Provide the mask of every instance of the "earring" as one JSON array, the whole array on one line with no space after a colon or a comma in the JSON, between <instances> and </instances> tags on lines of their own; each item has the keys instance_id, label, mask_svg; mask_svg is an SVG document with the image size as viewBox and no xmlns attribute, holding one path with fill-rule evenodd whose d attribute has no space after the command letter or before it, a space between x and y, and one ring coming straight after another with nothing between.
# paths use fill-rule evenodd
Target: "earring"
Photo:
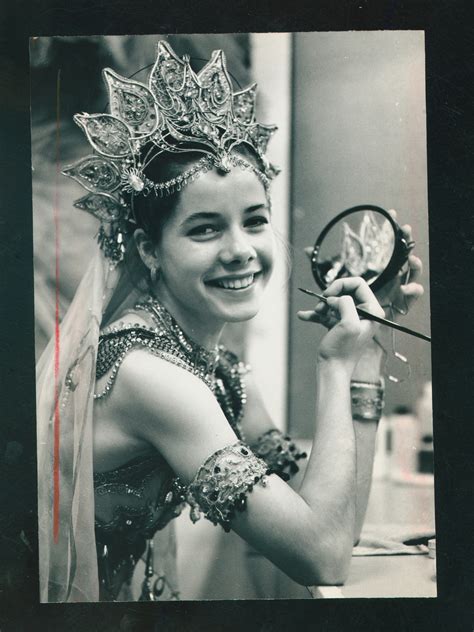
<instances>
[{"instance_id":1,"label":"earring","mask_svg":"<svg viewBox=\"0 0 474 632\"><path fill-rule=\"evenodd\" d=\"M150 278L152 285L156 284L157 280L159 276L159 267L155 265L153 265L153 266L150 270Z\"/></svg>"}]
</instances>

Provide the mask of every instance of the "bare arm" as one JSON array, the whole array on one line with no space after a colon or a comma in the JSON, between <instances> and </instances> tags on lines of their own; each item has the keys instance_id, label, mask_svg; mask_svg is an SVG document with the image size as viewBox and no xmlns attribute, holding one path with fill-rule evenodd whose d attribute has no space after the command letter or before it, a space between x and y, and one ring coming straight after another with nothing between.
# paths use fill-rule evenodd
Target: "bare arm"
<instances>
[{"instance_id":1,"label":"bare arm","mask_svg":"<svg viewBox=\"0 0 474 632\"><path fill-rule=\"evenodd\" d=\"M331 306L340 314L340 320L326 335L321 345L318 363L317 422L315 426L313 452L298 494L276 475L270 475L267 487L256 485L248 496L247 511L236 515L231 527L301 585L342 583L347 575L352 549L355 518L355 438L350 409L350 378L359 357L374 332L373 323L359 321L350 295L331 298ZM202 382L182 369L141 351L134 351L123 362L109 405L115 406L117 418L121 420L123 431L152 444L161 452L178 476L187 483L193 480L203 462L216 451L235 443L236 437L211 392ZM355 279L335 287L336 294L353 293L361 304L366 296L373 309L379 308L372 294L361 280Z\"/></svg>"},{"instance_id":2,"label":"bare arm","mask_svg":"<svg viewBox=\"0 0 474 632\"><path fill-rule=\"evenodd\" d=\"M321 407L320 423L314 432L323 454L314 456L299 495L276 475L269 476L266 487L256 485L247 498L247 510L236 515L232 522L232 528L297 582L305 585L341 583L345 577L350 559L354 513L354 439L348 398L340 395L349 392L349 375L330 365L321 368L321 383L332 386L322 390L319 399ZM200 467L211 454L238 441L210 390L195 377L175 366L141 351L133 351L123 362L110 401L122 421L123 429L154 445L166 459L178 476L186 483L192 481Z\"/></svg>"},{"instance_id":3,"label":"bare arm","mask_svg":"<svg viewBox=\"0 0 474 632\"><path fill-rule=\"evenodd\" d=\"M377 421L361 421L354 419L354 428L356 439L357 498L356 503L356 518L354 540L356 544L359 540L368 504L371 485L377 425ZM392 283L390 287L383 287L376 297L383 306L391 302L403 306L407 312L413 303L417 301L423 294L423 287L418 281L422 273L422 261L412 253L408 258L409 274L409 283L405 285L401 284L402 279L406 273L401 273ZM382 375L382 367L383 353L381 347L371 340L358 363L352 376L353 380L374 383L380 382ZM412 228L407 224L402 227L407 243L412 241ZM381 328L379 335L380 339L391 335L388 331ZM396 212L392 210L391 214L396 220ZM385 346L389 345L388 341Z\"/></svg>"},{"instance_id":4,"label":"bare arm","mask_svg":"<svg viewBox=\"0 0 474 632\"><path fill-rule=\"evenodd\" d=\"M375 441L378 422L374 420L361 421L354 418L353 422L356 441L356 512L354 536L354 544L358 543L363 525L367 508L370 493L375 449ZM371 341L356 367L352 377L355 380L375 383L380 381L381 373L382 350L375 343Z\"/></svg>"},{"instance_id":5,"label":"bare arm","mask_svg":"<svg viewBox=\"0 0 474 632\"><path fill-rule=\"evenodd\" d=\"M371 485L377 422L353 420L355 443L355 470L356 474L355 495L355 518L353 543L358 543L366 511ZM242 424L246 439L250 445L255 444L264 433L275 427L261 397L251 373L247 377L247 400L244 418ZM357 380L376 382L380 379L381 349L376 345L371 343L358 364L352 377ZM290 479L289 484L294 490L300 490L307 468L307 460L298 460L299 471ZM325 388L321 383L320 387Z\"/></svg>"},{"instance_id":6,"label":"bare arm","mask_svg":"<svg viewBox=\"0 0 474 632\"><path fill-rule=\"evenodd\" d=\"M359 540L367 508L371 486L377 425L377 421L361 421L353 419L356 447L356 501L354 539L355 545ZM423 295L423 288L418 281L422 273L422 261L411 253L408 260L410 272L408 285L400 285L405 273L393 281L390 287L384 287L377 296L382 305L392 302L396 304L403 304L406 310ZM352 379L358 381L374 383L379 383L382 375L382 366L383 353L381 347L371 340L367 345L355 368ZM324 318L325 308L321 305L316 314L308 315L304 320L312 320L328 326ZM401 228L408 243L412 240L412 233L410 225L405 225ZM301 470L293 483L296 489L303 475ZM306 253L311 260L312 248L307 248ZM391 214L396 219L397 213L392 210ZM304 469L303 462L299 468ZM382 334L388 332L378 332Z\"/></svg>"}]
</instances>

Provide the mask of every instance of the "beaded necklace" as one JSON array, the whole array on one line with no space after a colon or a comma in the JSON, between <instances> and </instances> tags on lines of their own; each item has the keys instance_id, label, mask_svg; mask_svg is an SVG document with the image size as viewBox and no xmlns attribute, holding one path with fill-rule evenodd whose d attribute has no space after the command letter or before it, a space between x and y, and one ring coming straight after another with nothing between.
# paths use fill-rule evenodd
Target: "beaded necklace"
<instances>
[{"instance_id":1,"label":"beaded necklace","mask_svg":"<svg viewBox=\"0 0 474 632\"><path fill-rule=\"evenodd\" d=\"M241 424L246 396L243 377L249 368L239 361L236 356L221 345L211 352L195 342L187 336L164 306L155 297L150 297L145 301L138 303L129 313L144 311L148 313L156 326L152 327L140 324L120 324L105 328L100 335L96 369L97 380L109 372L109 376L104 388L94 395L94 399L102 399L109 394L115 382L118 371L127 353L133 349L140 346L157 356L185 369L200 378L212 391L231 426L239 439L244 440Z\"/></svg>"},{"instance_id":2,"label":"beaded necklace","mask_svg":"<svg viewBox=\"0 0 474 632\"><path fill-rule=\"evenodd\" d=\"M216 345L215 350L209 350L201 346L186 335L176 321L161 303L155 297L150 297L146 302L136 305L136 309L140 309L150 314L154 322L159 329L163 329L169 332L178 343L187 360L189 361L190 367L198 371L199 377L209 384L212 390L214 390L215 375L215 370L219 360L219 346Z\"/></svg>"}]
</instances>

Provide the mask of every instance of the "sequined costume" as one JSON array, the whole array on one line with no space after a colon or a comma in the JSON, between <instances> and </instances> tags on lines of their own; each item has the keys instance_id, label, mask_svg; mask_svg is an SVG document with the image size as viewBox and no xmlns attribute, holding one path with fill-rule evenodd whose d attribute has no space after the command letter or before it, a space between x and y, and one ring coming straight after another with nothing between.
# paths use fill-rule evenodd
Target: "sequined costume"
<instances>
[{"instance_id":1,"label":"sequined costume","mask_svg":"<svg viewBox=\"0 0 474 632\"><path fill-rule=\"evenodd\" d=\"M275 429L264 434L253 449L246 445L240 423L246 398L243 379L246 369L234 354L220 346L215 354L204 350L188 339L168 312L154 299L135 307L152 315L156 328L138 325L123 325L105 329L99 340L96 375L98 379L108 376L105 388L95 394L96 399L103 399L111 390L122 361L131 349L142 348L197 375L214 393L239 442L210 456L189 486L182 485L165 460L157 451L135 459L114 470L94 473L95 509L95 525L101 600L116 600L122 587L131 580L136 563L144 554L147 561L140 599L179 598L177 591L164 575L154 580L151 549L154 535L180 513L187 500L191 508L191 519L196 522L202 513L215 524L219 524L228 532L233 514L245 509L247 495L257 483L264 485L266 474L276 472L286 479L290 476L285 471L289 465L291 474L297 470L296 461L306 455L298 452L294 443Z\"/></svg>"}]
</instances>

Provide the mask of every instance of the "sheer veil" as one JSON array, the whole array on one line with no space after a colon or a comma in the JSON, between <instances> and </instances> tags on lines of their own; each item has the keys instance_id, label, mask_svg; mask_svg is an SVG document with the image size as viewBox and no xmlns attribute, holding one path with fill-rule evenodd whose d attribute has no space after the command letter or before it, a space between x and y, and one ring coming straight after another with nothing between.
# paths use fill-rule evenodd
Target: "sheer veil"
<instances>
[{"instance_id":1,"label":"sheer veil","mask_svg":"<svg viewBox=\"0 0 474 632\"><path fill-rule=\"evenodd\" d=\"M37 365L37 430L38 452L38 508L40 580L40 598L42 602L98 601L99 591L94 526L93 457L93 400L98 339L103 314L119 284L122 266L111 269L102 252L98 249L84 275L73 300L56 336L48 344Z\"/></svg>"}]
</instances>

